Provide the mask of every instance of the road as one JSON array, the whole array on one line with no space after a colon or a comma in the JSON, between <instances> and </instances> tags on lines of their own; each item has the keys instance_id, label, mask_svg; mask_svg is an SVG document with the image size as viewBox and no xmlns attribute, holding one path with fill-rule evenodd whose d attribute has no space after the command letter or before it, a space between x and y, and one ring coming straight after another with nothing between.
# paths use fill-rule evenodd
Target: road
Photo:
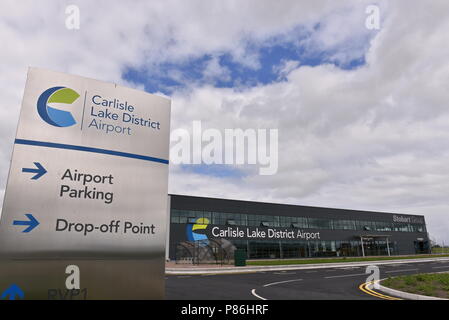
<instances>
[{"instance_id":1,"label":"road","mask_svg":"<svg viewBox=\"0 0 449 320\"><path fill-rule=\"evenodd\" d=\"M366 267L347 267L343 268L334 268L285 271L272 271L242 274L214 275L166 276L166 299L193 300L238 300L243 299L248 300L252 299L283 300L327 300L331 299L346 300L370 300L379 298L368 294L359 289L360 285L365 282L368 276L365 272ZM449 271L449 261L440 261L438 262L398 263L379 266L381 279L386 277L420 273Z\"/></svg>"}]
</instances>

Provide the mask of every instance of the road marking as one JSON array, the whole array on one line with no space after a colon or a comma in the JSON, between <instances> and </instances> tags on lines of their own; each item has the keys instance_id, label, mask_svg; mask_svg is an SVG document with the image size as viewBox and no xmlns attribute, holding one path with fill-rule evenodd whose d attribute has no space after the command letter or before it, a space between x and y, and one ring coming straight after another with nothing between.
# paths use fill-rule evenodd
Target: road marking
<instances>
[{"instance_id":1,"label":"road marking","mask_svg":"<svg viewBox=\"0 0 449 320\"><path fill-rule=\"evenodd\" d=\"M359 274L355 274L343 275L333 276L323 277L327 279L333 278L348 277L358 276L367 275L366 273L363 273Z\"/></svg>"},{"instance_id":2,"label":"road marking","mask_svg":"<svg viewBox=\"0 0 449 320\"><path fill-rule=\"evenodd\" d=\"M449 268L449 265L445 266L431 267L435 269L444 268Z\"/></svg>"},{"instance_id":3,"label":"road marking","mask_svg":"<svg viewBox=\"0 0 449 320\"><path fill-rule=\"evenodd\" d=\"M319 271L317 271L308 271L305 273L315 273Z\"/></svg>"},{"instance_id":4,"label":"road marking","mask_svg":"<svg viewBox=\"0 0 449 320\"><path fill-rule=\"evenodd\" d=\"M304 279L295 279L291 280L288 280L276 282L270 283L263 285L263 287L266 287L279 284L285 283L298 281L302 281Z\"/></svg>"},{"instance_id":5,"label":"road marking","mask_svg":"<svg viewBox=\"0 0 449 320\"><path fill-rule=\"evenodd\" d=\"M401 272L416 271L420 269L404 269L402 270L386 271L384 272L387 273L394 273Z\"/></svg>"},{"instance_id":6,"label":"road marking","mask_svg":"<svg viewBox=\"0 0 449 320\"><path fill-rule=\"evenodd\" d=\"M376 282L380 281L381 280L376 280L375 282L371 281L372 282L366 282L361 284L359 287L360 290L372 296L383 299L388 300L402 300L402 299L390 296L385 295L375 291L370 288L369 289L369 285L373 284Z\"/></svg>"},{"instance_id":7,"label":"road marking","mask_svg":"<svg viewBox=\"0 0 449 320\"><path fill-rule=\"evenodd\" d=\"M268 300L266 298L262 297L257 294L256 295L255 289L252 289L251 291L252 295L253 295L258 298L262 300Z\"/></svg>"},{"instance_id":8,"label":"road marking","mask_svg":"<svg viewBox=\"0 0 449 320\"><path fill-rule=\"evenodd\" d=\"M282 272L282 271L280 272L275 272L272 274L285 275L296 274L296 272L284 272L286 271Z\"/></svg>"},{"instance_id":9,"label":"road marking","mask_svg":"<svg viewBox=\"0 0 449 320\"><path fill-rule=\"evenodd\" d=\"M190 276L178 276L178 278L188 278L192 276Z\"/></svg>"}]
</instances>

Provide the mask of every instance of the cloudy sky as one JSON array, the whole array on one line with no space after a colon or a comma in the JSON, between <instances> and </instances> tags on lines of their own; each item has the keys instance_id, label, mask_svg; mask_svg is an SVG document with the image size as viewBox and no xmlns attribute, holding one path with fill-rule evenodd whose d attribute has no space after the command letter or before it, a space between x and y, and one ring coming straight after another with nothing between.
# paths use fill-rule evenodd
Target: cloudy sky
<instances>
[{"instance_id":1,"label":"cloudy sky","mask_svg":"<svg viewBox=\"0 0 449 320\"><path fill-rule=\"evenodd\" d=\"M0 200L3 196L28 66L41 67L121 84L172 98L172 128L191 128L193 120L201 120L204 128L271 128L279 130L279 169L276 175L262 176L251 166L170 165L169 192L195 195L426 215L430 236L449 245L449 89L449 4L448 0L344 1L255 0L161 1L2 1L0 5L0 38L2 42L0 53ZM370 30L365 26L366 6L376 4L380 9L380 30ZM67 30L65 9L71 3L80 8L80 30Z\"/></svg>"}]
</instances>

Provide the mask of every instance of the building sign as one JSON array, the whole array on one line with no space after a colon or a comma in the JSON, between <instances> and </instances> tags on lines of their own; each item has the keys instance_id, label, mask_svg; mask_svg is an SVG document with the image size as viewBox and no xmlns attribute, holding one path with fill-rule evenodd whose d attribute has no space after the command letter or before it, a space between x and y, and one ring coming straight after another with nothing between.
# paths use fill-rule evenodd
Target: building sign
<instances>
[{"instance_id":1,"label":"building sign","mask_svg":"<svg viewBox=\"0 0 449 320\"><path fill-rule=\"evenodd\" d=\"M424 224L424 218L422 217L413 216L399 215L393 215L393 222L404 223L420 224Z\"/></svg>"},{"instance_id":2,"label":"building sign","mask_svg":"<svg viewBox=\"0 0 449 320\"><path fill-rule=\"evenodd\" d=\"M306 232L300 229L276 228L243 227L234 227L212 226L210 229L210 234L215 238L240 239L268 240L272 239L279 240L287 239L285 240L320 240L320 232Z\"/></svg>"},{"instance_id":3,"label":"building sign","mask_svg":"<svg viewBox=\"0 0 449 320\"><path fill-rule=\"evenodd\" d=\"M323 240L322 237L323 231L325 236L325 240L333 233L321 230L311 230L305 231L301 229L291 228L267 227L254 227L234 226L212 225L207 218L200 218L195 221L197 222L183 225L173 225L172 228L175 234L179 234L178 227L180 226L184 226L186 235L185 240L190 241L206 241L209 239L217 239L222 238L230 240L232 239L239 240L303 240L307 241L316 240Z\"/></svg>"},{"instance_id":4,"label":"building sign","mask_svg":"<svg viewBox=\"0 0 449 320\"><path fill-rule=\"evenodd\" d=\"M85 299L147 299L164 298L164 256L166 232L168 167L170 120L170 103L168 99L113 84L40 69L31 68L28 74L0 224L0 293L14 285L22 290L25 298L54 298L53 293L69 289L64 283L66 265L76 265L79 270L81 290Z\"/></svg>"}]
</instances>

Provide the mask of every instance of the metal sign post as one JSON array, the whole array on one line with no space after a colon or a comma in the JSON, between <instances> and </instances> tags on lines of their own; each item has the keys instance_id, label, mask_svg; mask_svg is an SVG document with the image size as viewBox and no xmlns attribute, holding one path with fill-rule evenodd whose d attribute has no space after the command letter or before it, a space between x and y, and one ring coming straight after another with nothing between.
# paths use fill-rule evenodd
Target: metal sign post
<instances>
[{"instance_id":1,"label":"metal sign post","mask_svg":"<svg viewBox=\"0 0 449 320\"><path fill-rule=\"evenodd\" d=\"M28 74L0 223L0 296L4 299L162 299L164 295L164 259L165 253L170 119L170 100L133 89L81 77L39 69L31 68Z\"/></svg>"}]
</instances>

